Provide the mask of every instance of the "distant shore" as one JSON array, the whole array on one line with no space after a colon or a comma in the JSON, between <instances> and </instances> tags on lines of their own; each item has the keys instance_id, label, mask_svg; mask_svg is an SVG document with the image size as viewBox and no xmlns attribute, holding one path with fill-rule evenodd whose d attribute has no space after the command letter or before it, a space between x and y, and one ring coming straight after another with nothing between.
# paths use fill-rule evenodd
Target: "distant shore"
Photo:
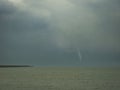
<instances>
[{"instance_id":1,"label":"distant shore","mask_svg":"<svg viewBox=\"0 0 120 90\"><path fill-rule=\"evenodd\" d=\"M33 67L29 65L0 65L0 68L4 68L11 67Z\"/></svg>"}]
</instances>

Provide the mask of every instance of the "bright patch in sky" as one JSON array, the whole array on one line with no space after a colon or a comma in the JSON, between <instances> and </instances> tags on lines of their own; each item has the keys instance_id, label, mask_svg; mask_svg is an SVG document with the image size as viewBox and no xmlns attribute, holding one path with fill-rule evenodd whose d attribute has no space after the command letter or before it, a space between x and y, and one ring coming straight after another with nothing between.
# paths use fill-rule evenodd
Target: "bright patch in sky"
<instances>
[{"instance_id":1,"label":"bright patch in sky","mask_svg":"<svg viewBox=\"0 0 120 90\"><path fill-rule=\"evenodd\" d=\"M26 6L26 5L23 0L7 0L10 2L15 6L21 8L27 7Z\"/></svg>"},{"instance_id":2,"label":"bright patch in sky","mask_svg":"<svg viewBox=\"0 0 120 90\"><path fill-rule=\"evenodd\" d=\"M66 10L73 8L74 6L75 5L67 0L46 0L46 2L45 2L47 6L55 10L59 10L60 11L65 10L68 9Z\"/></svg>"},{"instance_id":3,"label":"bright patch in sky","mask_svg":"<svg viewBox=\"0 0 120 90\"><path fill-rule=\"evenodd\" d=\"M23 3L23 0L7 0L15 4L18 4Z\"/></svg>"}]
</instances>

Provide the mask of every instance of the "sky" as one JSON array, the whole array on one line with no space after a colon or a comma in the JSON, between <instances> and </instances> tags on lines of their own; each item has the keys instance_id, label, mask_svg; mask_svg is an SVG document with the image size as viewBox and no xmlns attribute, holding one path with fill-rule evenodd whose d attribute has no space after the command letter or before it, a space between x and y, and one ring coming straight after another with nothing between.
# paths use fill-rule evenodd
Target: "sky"
<instances>
[{"instance_id":1,"label":"sky","mask_svg":"<svg viewBox=\"0 0 120 90\"><path fill-rule=\"evenodd\" d=\"M39 66L120 66L120 0L0 0L0 64L20 64Z\"/></svg>"}]
</instances>

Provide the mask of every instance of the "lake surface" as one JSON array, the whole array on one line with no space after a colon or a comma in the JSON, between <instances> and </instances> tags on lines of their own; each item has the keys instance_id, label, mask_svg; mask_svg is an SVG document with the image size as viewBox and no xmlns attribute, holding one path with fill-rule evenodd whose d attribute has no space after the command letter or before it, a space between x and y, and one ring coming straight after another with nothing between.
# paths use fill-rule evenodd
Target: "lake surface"
<instances>
[{"instance_id":1,"label":"lake surface","mask_svg":"<svg viewBox=\"0 0 120 90\"><path fill-rule=\"evenodd\" d=\"M24 67L18 68L12 67L14 68L0 68L0 90L120 90L120 68L88 68L70 67L66 68L60 67L48 67L44 68L36 67Z\"/></svg>"}]
</instances>

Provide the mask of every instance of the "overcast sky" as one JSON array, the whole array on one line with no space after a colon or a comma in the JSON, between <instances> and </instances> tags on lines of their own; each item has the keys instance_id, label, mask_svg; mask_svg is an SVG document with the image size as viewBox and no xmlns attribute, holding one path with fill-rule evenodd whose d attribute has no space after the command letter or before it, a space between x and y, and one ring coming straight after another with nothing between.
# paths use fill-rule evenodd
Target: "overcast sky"
<instances>
[{"instance_id":1,"label":"overcast sky","mask_svg":"<svg viewBox=\"0 0 120 90\"><path fill-rule=\"evenodd\" d=\"M105 66L120 65L120 0L0 0L0 64L24 64L48 66L80 66L78 65L87 66L92 65L94 66L103 65ZM82 59L81 61L79 57L80 52Z\"/></svg>"}]
</instances>

